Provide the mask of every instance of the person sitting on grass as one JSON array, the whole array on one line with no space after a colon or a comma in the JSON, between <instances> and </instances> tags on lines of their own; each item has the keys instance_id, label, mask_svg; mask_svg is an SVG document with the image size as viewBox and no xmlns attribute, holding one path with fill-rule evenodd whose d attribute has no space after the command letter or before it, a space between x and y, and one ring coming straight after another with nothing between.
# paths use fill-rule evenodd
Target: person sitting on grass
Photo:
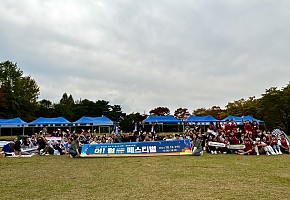
<instances>
[{"instance_id":1,"label":"person sitting on grass","mask_svg":"<svg viewBox=\"0 0 290 200\"><path fill-rule=\"evenodd\" d=\"M268 136L265 136L262 138L263 142L267 144L267 147L266 145L268 152L272 155L277 155L275 151L273 149L270 144L271 144L272 136L270 135L271 136L266 137Z\"/></svg>"},{"instance_id":2,"label":"person sitting on grass","mask_svg":"<svg viewBox=\"0 0 290 200\"><path fill-rule=\"evenodd\" d=\"M78 139L78 136L74 136L69 149L69 154L71 158L78 156L79 158L81 150L80 147Z\"/></svg>"},{"instance_id":3,"label":"person sitting on grass","mask_svg":"<svg viewBox=\"0 0 290 200\"><path fill-rule=\"evenodd\" d=\"M228 148L229 144L230 146L229 137L228 136L224 136L223 141L220 141L226 145L226 147L219 147L218 149L221 153L226 154L230 154L231 152Z\"/></svg>"},{"instance_id":4,"label":"person sitting on grass","mask_svg":"<svg viewBox=\"0 0 290 200\"><path fill-rule=\"evenodd\" d=\"M21 144L20 140L16 140L14 143L14 151L15 155L20 155L21 149Z\"/></svg>"},{"instance_id":5,"label":"person sitting on grass","mask_svg":"<svg viewBox=\"0 0 290 200\"><path fill-rule=\"evenodd\" d=\"M246 147L242 150L238 150L238 154L241 155L251 155L255 154L255 151L253 149L253 145L251 141L248 137L246 137L243 139L243 143L245 146Z\"/></svg>"},{"instance_id":6,"label":"person sitting on grass","mask_svg":"<svg viewBox=\"0 0 290 200\"><path fill-rule=\"evenodd\" d=\"M196 133L194 133L192 137L193 137L191 142L192 152L194 156L202 156L203 154L201 142Z\"/></svg>"},{"instance_id":7,"label":"person sitting on grass","mask_svg":"<svg viewBox=\"0 0 290 200\"><path fill-rule=\"evenodd\" d=\"M213 146L211 146L210 147L209 142L214 142L215 140L214 141L214 136L211 134L210 134L206 142L206 150L209 154L209 152L212 154L217 154L217 147Z\"/></svg>"},{"instance_id":8,"label":"person sitting on grass","mask_svg":"<svg viewBox=\"0 0 290 200\"><path fill-rule=\"evenodd\" d=\"M52 146L54 150L54 154L61 155L65 154L66 152L65 148L61 142L57 141L53 141L53 142Z\"/></svg>"},{"instance_id":9,"label":"person sitting on grass","mask_svg":"<svg viewBox=\"0 0 290 200\"><path fill-rule=\"evenodd\" d=\"M15 155L14 152L14 142L10 142L6 144L5 144L2 149L2 150L5 154L5 156L11 156Z\"/></svg>"},{"instance_id":10,"label":"person sitting on grass","mask_svg":"<svg viewBox=\"0 0 290 200\"><path fill-rule=\"evenodd\" d=\"M278 155L282 154L281 149L280 151L280 146L278 144L278 135L275 136L274 134L272 137L271 143L270 144L273 149L276 153Z\"/></svg>"},{"instance_id":11,"label":"person sitting on grass","mask_svg":"<svg viewBox=\"0 0 290 200\"><path fill-rule=\"evenodd\" d=\"M38 152L37 147L33 145L30 141L30 138L26 137L25 136L22 140L21 149L21 155L33 155L38 154Z\"/></svg>"},{"instance_id":12,"label":"person sitting on grass","mask_svg":"<svg viewBox=\"0 0 290 200\"><path fill-rule=\"evenodd\" d=\"M265 153L266 155L270 155L270 153L268 151L267 144L259 138L256 138L256 141L254 143L254 147L256 154L256 155L260 155L260 153Z\"/></svg>"},{"instance_id":13,"label":"person sitting on grass","mask_svg":"<svg viewBox=\"0 0 290 200\"><path fill-rule=\"evenodd\" d=\"M40 155L54 155L55 150L52 145L53 145L52 141L46 141L46 145L42 152L41 151Z\"/></svg>"},{"instance_id":14,"label":"person sitting on grass","mask_svg":"<svg viewBox=\"0 0 290 200\"><path fill-rule=\"evenodd\" d=\"M279 147L280 145L281 152L289 154L289 143L287 139L286 140L285 135L281 135L281 137L279 141L278 140Z\"/></svg>"},{"instance_id":15,"label":"person sitting on grass","mask_svg":"<svg viewBox=\"0 0 290 200\"><path fill-rule=\"evenodd\" d=\"M39 136L37 139L38 152L39 150L40 154L46 146L47 142L46 138L42 136Z\"/></svg>"}]
</instances>

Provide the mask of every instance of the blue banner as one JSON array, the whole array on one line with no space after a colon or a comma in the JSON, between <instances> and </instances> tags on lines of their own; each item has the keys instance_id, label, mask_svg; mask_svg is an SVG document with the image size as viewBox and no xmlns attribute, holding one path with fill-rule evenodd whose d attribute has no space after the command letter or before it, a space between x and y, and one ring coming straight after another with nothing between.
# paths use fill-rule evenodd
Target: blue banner
<instances>
[{"instance_id":1,"label":"blue banner","mask_svg":"<svg viewBox=\"0 0 290 200\"><path fill-rule=\"evenodd\" d=\"M120 143L90 144L84 144L83 149L82 147L81 157L106 157L113 156L111 157L126 156L147 156L170 155L192 155L191 147L189 140L172 140L170 141L163 141L141 142L124 143Z\"/></svg>"}]
</instances>

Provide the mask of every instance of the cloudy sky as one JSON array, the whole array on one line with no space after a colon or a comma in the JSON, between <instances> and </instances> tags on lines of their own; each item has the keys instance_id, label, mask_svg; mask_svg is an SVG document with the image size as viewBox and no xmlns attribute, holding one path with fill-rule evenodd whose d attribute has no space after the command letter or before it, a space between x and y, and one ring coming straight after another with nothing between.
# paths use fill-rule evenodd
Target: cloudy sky
<instances>
[{"instance_id":1,"label":"cloudy sky","mask_svg":"<svg viewBox=\"0 0 290 200\"><path fill-rule=\"evenodd\" d=\"M19 68L36 80L41 90L40 99L48 99L57 103L65 91L76 99L85 98L95 101L101 99L109 101L111 105L120 104L126 113L136 112L147 113L153 108L163 106L170 108L172 115L178 107L185 107L190 111L202 107L208 108L217 105L223 107L229 102L251 96L259 97L266 89L273 86L282 87L287 85L290 80L290 11L290 0L145 0L61 0L0 0L0 61L10 60L17 63Z\"/></svg>"}]
</instances>

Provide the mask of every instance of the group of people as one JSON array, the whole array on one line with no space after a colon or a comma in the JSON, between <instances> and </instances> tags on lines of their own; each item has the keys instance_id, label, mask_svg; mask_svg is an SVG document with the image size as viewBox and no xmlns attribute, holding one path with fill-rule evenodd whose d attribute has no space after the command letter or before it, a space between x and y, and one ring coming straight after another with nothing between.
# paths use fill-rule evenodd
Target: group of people
<instances>
[{"instance_id":1,"label":"group of people","mask_svg":"<svg viewBox=\"0 0 290 200\"><path fill-rule=\"evenodd\" d=\"M220 124L220 121L215 124L211 123L208 129L208 135L205 139L205 143L206 151L213 154L217 154L217 152L226 153L236 153L240 155L258 155L262 154L271 155L279 155L283 153L289 154L289 142L286 137L284 133L273 133L273 135L270 131L264 132L261 129L259 123L253 120L251 123L248 119L247 121L242 120L242 124L238 125L234 120L227 120L224 124ZM225 147L221 147L211 146L209 142L216 142L225 144ZM241 149L236 148L232 149L226 147L230 145L243 145Z\"/></svg>"},{"instance_id":2,"label":"group of people","mask_svg":"<svg viewBox=\"0 0 290 200\"><path fill-rule=\"evenodd\" d=\"M116 143L133 142L145 142L165 140L167 141L189 139L191 143L191 147L193 155L203 155L204 151L213 154L224 153L222 154L233 153L241 155L258 155L262 154L271 155L278 155L284 153L289 153L289 143L284 134L278 134L274 135L269 131L265 133L261 131L259 123L254 121L251 122L248 120L239 125L233 120L228 120L222 124L220 122L210 123L207 130L202 134L200 125L197 123L190 123L186 124L184 132L180 134L171 134L163 135L156 133L155 127L155 123L151 124L150 129L145 129L144 123L140 122L133 125L132 131L128 133L124 133L118 128L113 131L109 134L100 135L90 131L82 129L80 133L72 132L69 129L52 132L52 137L47 137L47 127L44 127L44 130L34 134L30 137L26 137L20 138L4 146L2 150L7 154L12 153L24 155L32 155L36 154L45 155L61 155L66 154L72 157L80 156L82 145L87 144ZM241 146L241 148L227 148L231 145Z\"/></svg>"}]
</instances>

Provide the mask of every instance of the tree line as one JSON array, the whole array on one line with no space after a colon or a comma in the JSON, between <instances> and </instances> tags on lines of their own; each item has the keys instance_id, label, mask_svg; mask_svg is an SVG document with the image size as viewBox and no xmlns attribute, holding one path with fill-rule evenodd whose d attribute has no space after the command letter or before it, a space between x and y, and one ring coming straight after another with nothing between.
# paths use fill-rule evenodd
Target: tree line
<instances>
[{"instance_id":1,"label":"tree line","mask_svg":"<svg viewBox=\"0 0 290 200\"><path fill-rule=\"evenodd\" d=\"M0 118L10 118L19 117L25 121L32 121L39 117L56 117L63 116L70 121L75 121L84 116L88 116L95 117L104 115L114 121L118 122L124 131L130 131L133 122L144 120L148 115L137 113L133 113L127 114L122 111L121 105L110 105L109 101L103 100L92 101L88 99L79 100L75 100L71 94L64 93L59 102L54 103L46 99L38 100L40 93L40 88L31 76L24 76L23 71L17 67L17 63L14 63L8 60L0 63ZM229 115L235 115L239 116L246 115L251 115L256 118L265 121L267 129L280 128L289 132L290 130L290 83L281 89L275 87L267 88L260 98L251 97L230 102L222 109L218 106L213 106L210 108L197 108L191 112L186 108L179 108L174 111L173 115L179 119L185 119L191 114L199 116L211 115L217 119L222 119ZM165 116L171 114L170 109L166 107L156 107L149 111L149 115L160 115Z\"/></svg>"}]
</instances>

